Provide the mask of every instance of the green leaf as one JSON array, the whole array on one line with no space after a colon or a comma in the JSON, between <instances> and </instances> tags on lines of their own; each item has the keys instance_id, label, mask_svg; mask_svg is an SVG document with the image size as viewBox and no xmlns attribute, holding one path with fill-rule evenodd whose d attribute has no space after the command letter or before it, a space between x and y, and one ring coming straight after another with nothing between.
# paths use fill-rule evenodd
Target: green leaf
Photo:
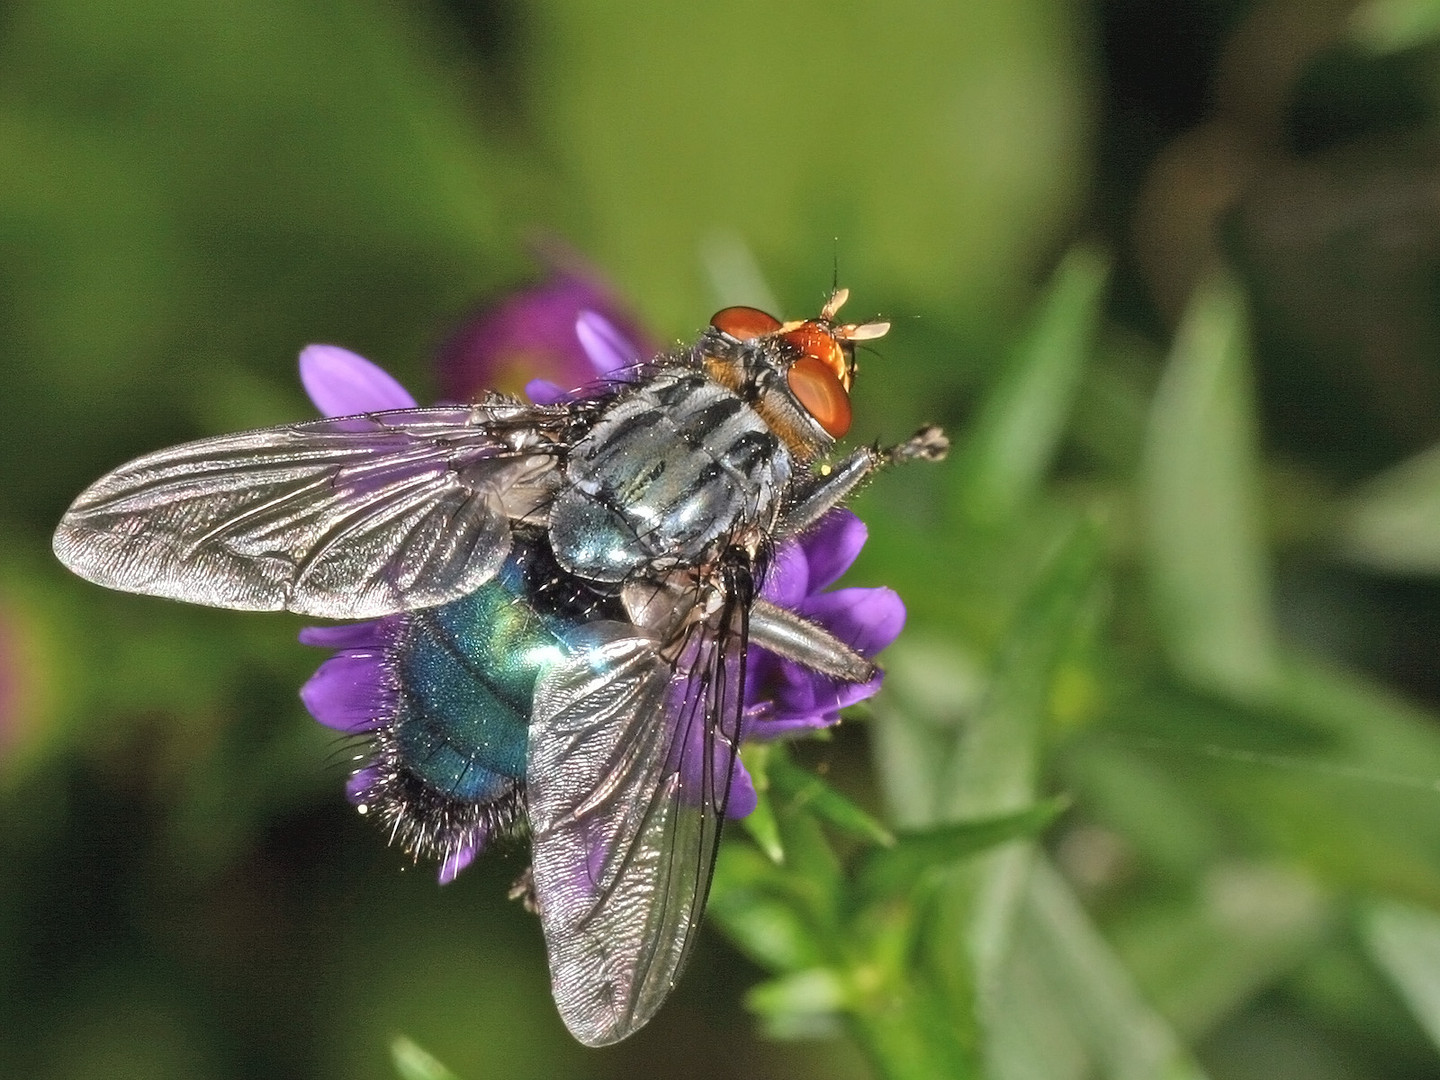
<instances>
[{"instance_id":1,"label":"green leaf","mask_svg":"<svg viewBox=\"0 0 1440 1080\"><path fill-rule=\"evenodd\" d=\"M765 1019L766 1033L775 1038L811 1038L833 1036L840 1029L839 1015L849 1004L850 994L841 974L829 968L812 968L757 985L747 992L745 1002L748 1008Z\"/></svg>"},{"instance_id":2,"label":"green leaf","mask_svg":"<svg viewBox=\"0 0 1440 1080\"><path fill-rule=\"evenodd\" d=\"M405 1036L397 1036L392 1040L390 1049L393 1063L397 1072L402 1080L457 1080L456 1075L447 1068L421 1047Z\"/></svg>"},{"instance_id":3,"label":"green leaf","mask_svg":"<svg viewBox=\"0 0 1440 1080\"><path fill-rule=\"evenodd\" d=\"M1163 643L1178 670L1199 684L1245 695L1264 689L1273 678L1276 663L1267 560L1263 543L1257 445L1243 297L1229 277L1211 277L1198 286L1180 328L1151 410L1142 474L1142 495L1148 531L1148 559L1155 606Z\"/></svg>"},{"instance_id":4,"label":"green leaf","mask_svg":"<svg viewBox=\"0 0 1440 1080\"><path fill-rule=\"evenodd\" d=\"M1199 1080L1204 1075L1167 1023L1139 996L1127 972L1091 922L1064 879L1043 860L1035 860L1024 886L1014 949L986 1006L988 1075L1001 1078L1044 1077L1048 1080L1079 1080L1095 1077L1111 1080Z\"/></svg>"},{"instance_id":5,"label":"green leaf","mask_svg":"<svg viewBox=\"0 0 1440 1080\"><path fill-rule=\"evenodd\" d=\"M1435 1045L1440 1048L1440 913L1390 902L1382 902L1374 905L1363 920L1362 931L1367 948L1375 962L1390 979L1413 1014Z\"/></svg>"},{"instance_id":6,"label":"green leaf","mask_svg":"<svg viewBox=\"0 0 1440 1080\"><path fill-rule=\"evenodd\" d=\"M763 33L745 35L745 44L697 80L693 63L696 42L733 40L750 15L734 5L675 5L648 0L628 3L559 3L539 6L530 25L521 96L540 131L543 158L569 185L573 219L589 224L589 252L620 275L624 292L643 299L664 330L691 332L704 303L700 277L690 272L698 246L720 229L748 242L767 271L798 266L807 299L828 285L836 251L843 272L863 268L870 281L890 281L913 306L917 298L996 321L995 296L1013 297L1082 188L1085 99L1079 41L1067 12L1041 0L956 5L924 0L875 7L854 4L841 16L820 0L766 7ZM716 154L716 146L748 146L758 132L795 133L822 130L840 117L860 137L844 168L795 168L794 154ZM797 40L844 79L821 78L794 57ZM852 277L858 306L876 303L869 285Z\"/></svg>"},{"instance_id":7,"label":"green leaf","mask_svg":"<svg viewBox=\"0 0 1440 1080\"><path fill-rule=\"evenodd\" d=\"M1068 799L1058 798L1045 801L1019 812L959 822L925 830L901 833L893 847L872 852L862 863L858 872L859 890L872 897L904 895L926 872L945 869L957 862L1011 840L1040 834L1068 805Z\"/></svg>"},{"instance_id":8,"label":"green leaf","mask_svg":"<svg viewBox=\"0 0 1440 1080\"><path fill-rule=\"evenodd\" d=\"M979 658L948 640L908 632L886 653L885 691L873 701L874 720L868 725L877 769L883 784L888 818L907 828L918 828L934 823L944 767L962 721L972 715L987 690L988 672L983 670Z\"/></svg>"},{"instance_id":9,"label":"green leaf","mask_svg":"<svg viewBox=\"0 0 1440 1080\"><path fill-rule=\"evenodd\" d=\"M827 956L807 916L810 897L803 892L793 872L776 866L759 851L746 845L730 844L723 847L716 866L708 912L747 956L771 972L797 971L823 962Z\"/></svg>"},{"instance_id":10,"label":"green leaf","mask_svg":"<svg viewBox=\"0 0 1440 1080\"><path fill-rule=\"evenodd\" d=\"M1129 911L1107 918L1107 938L1149 1000L1187 1036L1200 1037L1283 980L1334 933L1333 906L1310 875L1286 865L1229 858L1208 865L1193 889L1172 888Z\"/></svg>"},{"instance_id":11,"label":"green leaf","mask_svg":"<svg viewBox=\"0 0 1440 1080\"><path fill-rule=\"evenodd\" d=\"M1440 573L1440 447L1435 447L1395 466L1366 483L1341 509L1339 544L1341 552L1354 561L1389 572L1428 574Z\"/></svg>"},{"instance_id":12,"label":"green leaf","mask_svg":"<svg viewBox=\"0 0 1440 1080\"><path fill-rule=\"evenodd\" d=\"M1099 321L1108 267L1107 261L1093 249L1073 249L1058 268L1032 327L1019 344L971 426L957 467L958 503L963 513L974 522L991 524L1010 518L1033 498L1051 464L1063 434Z\"/></svg>"},{"instance_id":13,"label":"green leaf","mask_svg":"<svg viewBox=\"0 0 1440 1080\"><path fill-rule=\"evenodd\" d=\"M784 859L784 848L771 794L769 766L775 748L772 744L749 743L742 750L742 758L756 790L757 802L755 809L742 820L742 825L761 850L774 864L781 864Z\"/></svg>"},{"instance_id":14,"label":"green leaf","mask_svg":"<svg viewBox=\"0 0 1440 1080\"><path fill-rule=\"evenodd\" d=\"M1412 48L1434 40L1440 33L1440 0L1371 0L1356 9L1351 16L1351 28L1355 39L1373 51L1380 53L1394 52Z\"/></svg>"},{"instance_id":15,"label":"green leaf","mask_svg":"<svg viewBox=\"0 0 1440 1080\"><path fill-rule=\"evenodd\" d=\"M988 691L970 718L957 731L947 775L938 788L940 795L932 822L947 822L1016 811L1034 802L1040 743L1051 699L1053 678L1060 659L1090 609L1100 565L1102 531L1096 522L1079 521L1042 570L998 650Z\"/></svg>"},{"instance_id":16,"label":"green leaf","mask_svg":"<svg viewBox=\"0 0 1440 1080\"><path fill-rule=\"evenodd\" d=\"M826 823L851 836L871 844L889 846L895 844L895 836L887 827L814 774L793 763L785 754L777 753L770 759L770 777L777 795L785 799L790 811L807 811Z\"/></svg>"}]
</instances>

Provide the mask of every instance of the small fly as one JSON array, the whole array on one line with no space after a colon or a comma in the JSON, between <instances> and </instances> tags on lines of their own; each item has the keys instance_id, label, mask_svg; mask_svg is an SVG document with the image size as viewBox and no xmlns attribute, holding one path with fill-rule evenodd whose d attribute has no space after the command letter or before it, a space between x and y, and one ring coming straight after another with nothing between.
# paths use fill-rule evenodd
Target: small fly
<instances>
[{"instance_id":1,"label":"small fly","mask_svg":"<svg viewBox=\"0 0 1440 1080\"><path fill-rule=\"evenodd\" d=\"M750 643L836 681L866 683L878 669L822 626L756 595L775 544L805 532L886 464L943 458L949 441L932 426L893 448L863 447L821 468L850 426L855 345L885 335L889 324L837 322L847 291L834 291L817 318L784 322L749 306L720 310L693 345L632 366L567 401L541 406L492 393L473 405L386 411L205 439L144 456L103 477L74 501L53 538L56 556L78 575L108 587L220 607L381 621L389 650L393 714L374 732L370 763L356 774L360 803L411 852L450 857L502 830L529 834L533 860L528 890L542 922L556 1003L571 1033L590 1046L619 1041L647 1023L675 985L704 909L743 727L746 659Z\"/></svg>"}]
</instances>

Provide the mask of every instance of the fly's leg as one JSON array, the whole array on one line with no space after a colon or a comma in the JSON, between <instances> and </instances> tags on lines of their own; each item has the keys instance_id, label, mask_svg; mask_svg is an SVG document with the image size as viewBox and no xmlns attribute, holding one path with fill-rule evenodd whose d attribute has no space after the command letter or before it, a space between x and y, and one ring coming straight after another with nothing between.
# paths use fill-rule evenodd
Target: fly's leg
<instances>
[{"instance_id":1,"label":"fly's leg","mask_svg":"<svg viewBox=\"0 0 1440 1080\"><path fill-rule=\"evenodd\" d=\"M874 677L879 669L869 660L855 651L823 627L791 611L761 599L756 599L749 614L749 641L793 662L820 673L846 682L863 683Z\"/></svg>"},{"instance_id":2,"label":"fly's leg","mask_svg":"<svg viewBox=\"0 0 1440 1080\"><path fill-rule=\"evenodd\" d=\"M531 914L538 914L539 908L534 886L533 867L527 866L507 891L507 899L520 902L525 910Z\"/></svg>"},{"instance_id":3,"label":"fly's leg","mask_svg":"<svg viewBox=\"0 0 1440 1080\"><path fill-rule=\"evenodd\" d=\"M783 510L777 528L778 535L782 537L803 531L855 491L861 483L882 467L912 460L939 461L945 457L949 449L949 439L939 427L931 426L922 429L904 443L885 449L875 446L859 448L828 472L798 483L796 494Z\"/></svg>"}]
</instances>

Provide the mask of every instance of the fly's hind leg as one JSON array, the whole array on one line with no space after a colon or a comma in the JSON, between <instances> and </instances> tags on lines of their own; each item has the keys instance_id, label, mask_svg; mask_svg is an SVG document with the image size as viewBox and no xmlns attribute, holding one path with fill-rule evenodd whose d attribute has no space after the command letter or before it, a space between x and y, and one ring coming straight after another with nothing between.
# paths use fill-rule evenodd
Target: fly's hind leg
<instances>
[{"instance_id":1,"label":"fly's hind leg","mask_svg":"<svg viewBox=\"0 0 1440 1080\"><path fill-rule=\"evenodd\" d=\"M886 466L912 460L939 461L947 455L950 444L948 438L939 427L931 426L922 429L904 443L885 449L875 446L859 448L826 473L797 483L795 494L782 511L777 532L782 538L803 531L844 500L875 472Z\"/></svg>"},{"instance_id":2,"label":"fly's hind leg","mask_svg":"<svg viewBox=\"0 0 1440 1080\"><path fill-rule=\"evenodd\" d=\"M749 617L749 641L795 663L842 681L858 683L867 682L880 671L873 663L821 626L790 610L758 598L752 606Z\"/></svg>"}]
</instances>

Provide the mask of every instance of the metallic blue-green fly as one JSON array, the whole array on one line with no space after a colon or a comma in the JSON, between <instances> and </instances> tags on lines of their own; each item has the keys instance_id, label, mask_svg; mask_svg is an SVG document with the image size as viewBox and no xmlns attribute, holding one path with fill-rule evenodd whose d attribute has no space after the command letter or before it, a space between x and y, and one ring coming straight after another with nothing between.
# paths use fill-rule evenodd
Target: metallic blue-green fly
<instances>
[{"instance_id":1,"label":"metallic blue-green fly","mask_svg":"<svg viewBox=\"0 0 1440 1080\"><path fill-rule=\"evenodd\" d=\"M855 344L884 335L888 324L836 322L846 292L837 289L816 318L784 323L752 307L721 310L693 345L628 366L597 385L544 406L492 393L473 405L392 410L205 439L144 456L103 477L74 502L55 534L55 553L76 574L108 587L227 608L377 621L316 631L315 642L377 652L388 714L356 727L371 735L371 757L352 782L355 800L411 852L456 860L499 831L529 835L533 866L527 890L542 922L558 1011L578 1040L594 1046L621 1040L647 1022L674 987L702 914L745 726L746 667L751 645L842 684L863 684L877 675L873 662L814 620L756 595L776 545L807 532L882 465L944 456L948 443L933 427L892 448L865 447L819 467L849 427Z\"/></svg>"}]
</instances>

